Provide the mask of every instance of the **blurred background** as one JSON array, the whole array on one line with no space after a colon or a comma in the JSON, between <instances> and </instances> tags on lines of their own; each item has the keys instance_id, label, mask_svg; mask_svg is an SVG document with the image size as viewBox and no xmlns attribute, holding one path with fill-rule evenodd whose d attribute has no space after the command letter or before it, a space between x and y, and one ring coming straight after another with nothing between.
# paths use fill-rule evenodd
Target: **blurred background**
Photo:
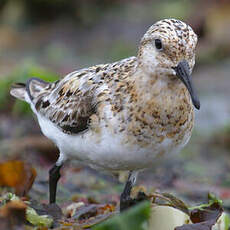
<instances>
[{"instance_id":1,"label":"blurred background","mask_svg":"<svg viewBox=\"0 0 230 230\"><path fill-rule=\"evenodd\" d=\"M190 24L199 36L196 65L193 74L193 78L200 97L201 105L201 110L196 112L196 121L192 139L184 150L176 156L157 161L153 168L140 174L138 182L143 190L152 191L156 189L163 191L169 191L175 194L191 203L197 203L205 201L208 191L214 192L223 200L226 208L230 208L230 79L230 2L225 0L129 0L13 0L0 0L0 7L0 161L0 185L10 185L1 181L2 165L9 160L16 160L30 164L38 172L35 182L29 193L30 197L42 201L47 201L48 183L48 171L57 158L58 152L54 145L47 139L43 137L30 109L25 103L16 100L9 95L10 85L14 82L25 82L30 76L39 77L45 80L53 81L76 69L102 63L112 62L136 54L140 38L151 25L158 20L165 18L178 18ZM115 178L87 168L83 168L67 165L63 170L57 197L60 203L70 200L76 200L90 197L99 202L119 200L119 195L124 186ZM6 190L0 189L1 194ZM23 175L21 180L26 179Z\"/></svg>"}]
</instances>

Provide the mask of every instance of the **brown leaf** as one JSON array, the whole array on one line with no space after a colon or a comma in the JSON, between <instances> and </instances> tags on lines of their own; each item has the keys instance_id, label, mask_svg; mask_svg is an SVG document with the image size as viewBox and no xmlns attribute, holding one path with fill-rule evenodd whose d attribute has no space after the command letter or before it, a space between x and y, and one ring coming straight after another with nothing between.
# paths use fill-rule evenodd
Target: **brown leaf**
<instances>
[{"instance_id":1,"label":"brown leaf","mask_svg":"<svg viewBox=\"0 0 230 230\"><path fill-rule=\"evenodd\" d=\"M4 219L5 221L5 223L8 227L5 229L17 229L16 227L22 226L22 225L26 223L26 211L27 205L23 202L19 200L14 200L16 201L11 201L9 202L0 209L0 217Z\"/></svg>"},{"instance_id":2,"label":"brown leaf","mask_svg":"<svg viewBox=\"0 0 230 230\"><path fill-rule=\"evenodd\" d=\"M32 186L33 183L36 176L36 169L32 168L30 164L20 161L5 161L7 162L0 163L0 186L5 186L14 188L15 190L16 195L21 196L25 196Z\"/></svg>"},{"instance_id":3,"label":"brown leaf","mask_svg":"<svg viewBox=\"0 0 230 230\"><path fill-rule=\"evenodd\" d=\"M74 226L74 229L87 229L105 220L115 214L115 206L112 204L88 204L84 206L80 206L76 211L76 215L75 213L71 218L67 218L64 220L59 222L61 226Z\"/></svg>"},{"instance_id":4,"label":"brown leaf","mask_svg":"<svg viewBox=\"0 0 230 230\"><path fill-rule=\"evenodd\" d=\"M202 209L195 209L190 213L190 217L191 221L195 224L189 224L174 228L176 229L174 230L211 230L212 227L217 221L221 215L223 211L223 208L217 201L209 206Z\"/></svg>"},{"instance_id":5,"label":"brown leaf","mask_svg":"<svg viewBox=\"0 0 230 230\"><path fill-rule=\"evenodd\" d=\"M114 212L115 210L115 206L111 204L88 204L90 205L82 206L78 209L76 213L73 217L73 219L78 219L79 221L83 221L96 216L99 215L103 215L110 212Z\"/></svg>"},{"instance_id":6,"label":"brown leaf","mask_svg":"<svg viewBox=\"0 0 230 230\"><path fill-rule=\"evenodd\" d=\"M79 208L79 209L75 215L72 217L75 219L80 219L78 220L82 221L86 220L92 217L95 217L97 214L97 205L93 204L89 204L91 205L84 206Z\"/></svg>"}]
</instances>

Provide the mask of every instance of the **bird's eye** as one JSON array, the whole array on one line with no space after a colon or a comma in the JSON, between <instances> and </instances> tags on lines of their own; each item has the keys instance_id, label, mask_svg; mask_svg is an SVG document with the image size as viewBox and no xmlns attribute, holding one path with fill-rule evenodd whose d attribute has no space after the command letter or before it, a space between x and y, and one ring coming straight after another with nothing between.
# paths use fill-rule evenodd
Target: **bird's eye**
<instances>
[{"instance_id":1,"label":"bird's eye","mask_svg":"<svg viewBox=\"0 0 230 230\"><path fill-rule=\"evenodd\" d=\"M162 43L160 39L155 39L155 47L159 50L161 50L163 46L162 47Z\"/></svg>"}]
</instances>

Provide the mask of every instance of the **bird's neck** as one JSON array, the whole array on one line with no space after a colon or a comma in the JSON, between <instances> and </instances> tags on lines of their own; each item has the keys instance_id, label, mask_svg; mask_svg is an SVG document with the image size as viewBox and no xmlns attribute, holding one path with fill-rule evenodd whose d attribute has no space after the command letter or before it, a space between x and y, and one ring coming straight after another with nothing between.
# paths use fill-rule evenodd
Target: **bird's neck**
<instances>
[{"instance_id":1,"label":"bird's neck","mask_svg":"<svg viewBox=\"0 0 230 230\"><path fill-rule=\"evenodd\" d=\"M134 85L136 86L138 93L140 96L145 94L145 95L149 94L153 96L158 94L165 93L162 91L171 91L177 93L178 89L179 91L184 88L185 88L183 84L179 79L178 77L171 75L170 74L165 72L165 70L158 68L160 69L155 69L154 72L146 71L146 69L141 68L137 68L133 78L134 80Z\"/></svg>"},{"instance_id":2,"label":"bird's neck","mask_svg":"<svg viewBox=\"0 0 230 230\"><path fill-rule=\"evenodd\" d=\"M134 84L136 91L137 104L147 110L154 110L158 107L160 111L171 111L178 109L186 104L192 109L191 100L188 91L184 85L176 76L172 76L165 74L161 73L160 70L152 74L144 72L140 67L135 74L134 80Z\"/></svg>"}]
</instances>

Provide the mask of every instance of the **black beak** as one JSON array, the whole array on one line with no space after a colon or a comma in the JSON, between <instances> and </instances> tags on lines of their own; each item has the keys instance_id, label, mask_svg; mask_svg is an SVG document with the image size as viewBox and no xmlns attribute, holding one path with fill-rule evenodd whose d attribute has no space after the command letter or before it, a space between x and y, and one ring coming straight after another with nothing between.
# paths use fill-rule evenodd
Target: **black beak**
<instances>
[{"instance_id":1,"label":"black beak","mask_svg":"<svg viewBox=\"0 0 230 230\"><path fill-rule=\"evenodd\" d=\"M189 66L187 61L183 60L184 61L179 62L179 64L175 67L172 68L176 71L176 73L179 78L184 84L188 90L190 94L193 104L195 107L195 108L199 110L200 108L200 102L198 98L197 94L194 89L191 77L189 73Z\"/></svg>"}]
</instances>

